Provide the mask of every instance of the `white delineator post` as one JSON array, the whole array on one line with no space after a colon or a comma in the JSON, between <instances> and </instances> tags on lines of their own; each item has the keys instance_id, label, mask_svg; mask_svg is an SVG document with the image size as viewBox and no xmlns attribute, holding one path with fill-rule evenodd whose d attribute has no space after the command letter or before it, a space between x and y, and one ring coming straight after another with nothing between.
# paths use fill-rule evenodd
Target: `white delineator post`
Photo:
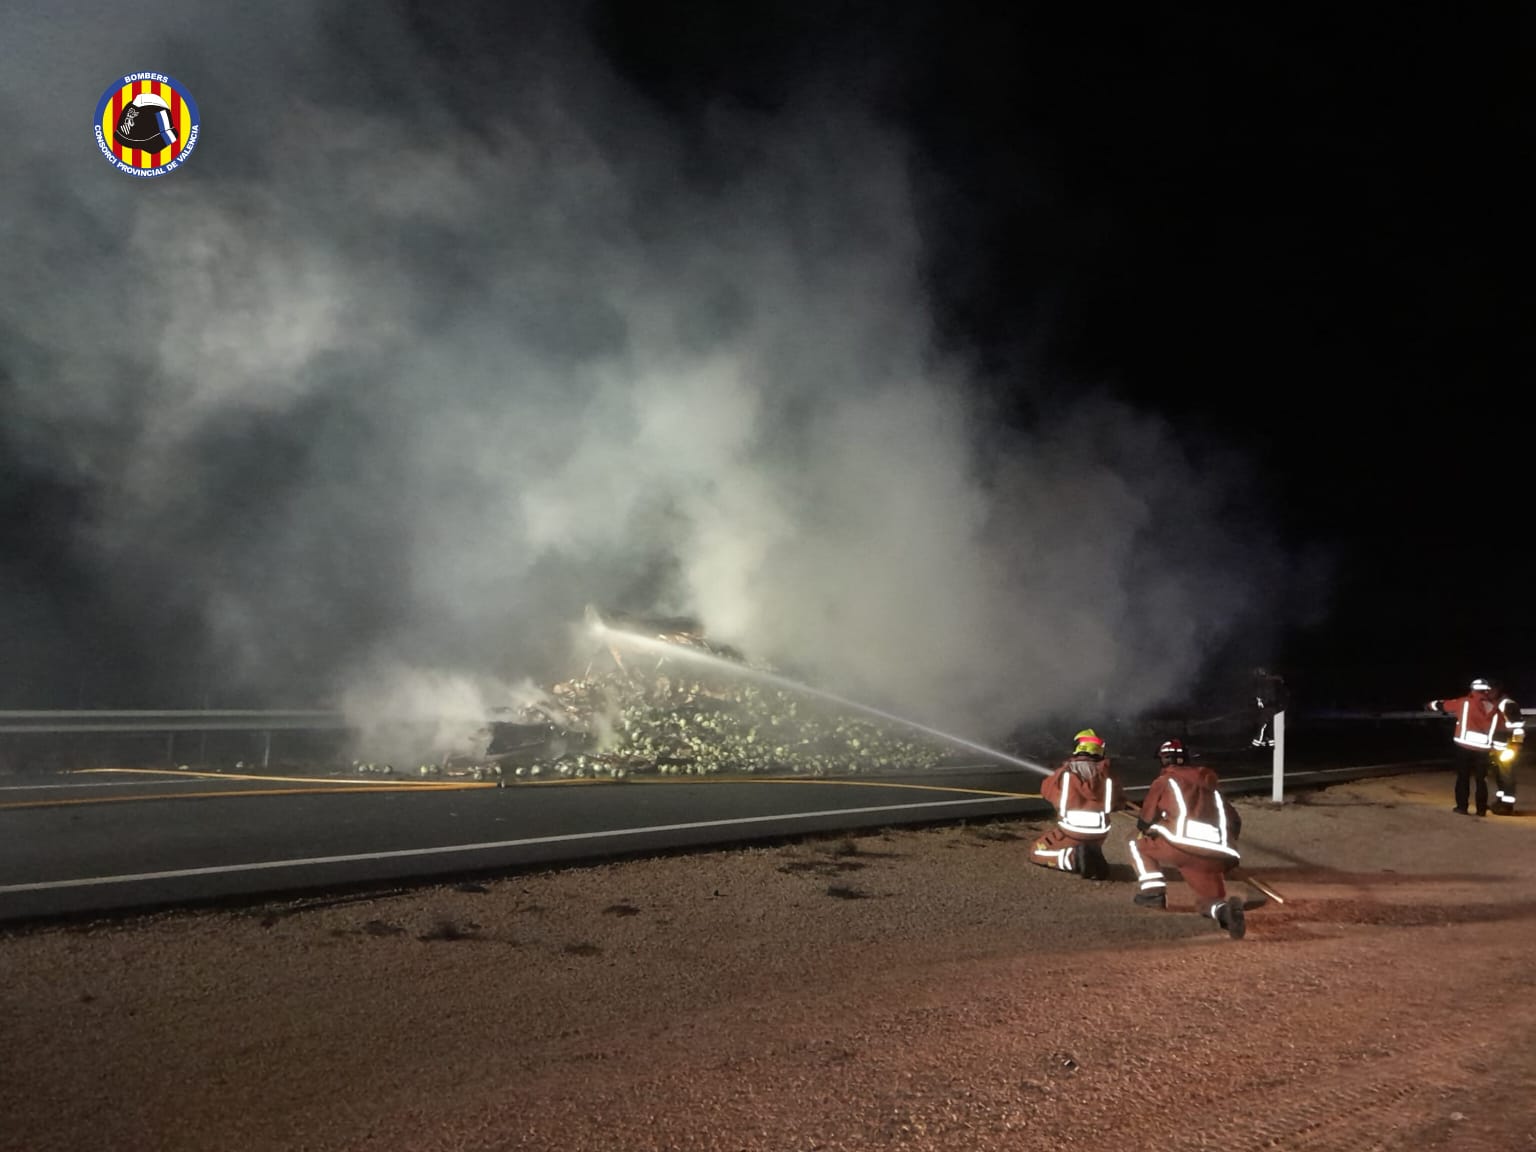
<instances>
[{"instance_id":1,"label":"white delineator post","mask_svg":"<svg viewBox=\"0 0 1536 1152\"><path fill-rule=\"evenodd\" d=\"M1275 713L1273 720L1273 774L1272 797L1274 803L1279 804L1283 803L1284 754L1285 733L1284 711Z\"/></svg>"}]
</instances>

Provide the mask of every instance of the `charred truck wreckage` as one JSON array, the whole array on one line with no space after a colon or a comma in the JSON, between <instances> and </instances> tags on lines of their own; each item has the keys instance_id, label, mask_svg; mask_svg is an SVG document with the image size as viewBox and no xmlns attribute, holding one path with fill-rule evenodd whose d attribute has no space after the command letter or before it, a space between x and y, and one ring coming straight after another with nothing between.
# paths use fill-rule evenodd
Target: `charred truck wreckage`
<instances>
[{"instance_id":1,"label":"charred truck wreckage","mask_svg":"<svg viewBox=\"0 0 1536 1152\"><path fill-rule=\"evenodd\" d=\"M573 676L531 693L516 705L497 709L468 745L423 768L424 774L519 779L562 778L623 778L633 775L702 775L732 773L819 776L863 772L914 771L933 767L945 760L947 750L873 717L852 715L821 699L783 687L774 670L706 637L698 621L686 618L602 616L588 609L590 650ZM646 644L637 651L613 640L620 635Z\"/></svg>"}]
</instances>

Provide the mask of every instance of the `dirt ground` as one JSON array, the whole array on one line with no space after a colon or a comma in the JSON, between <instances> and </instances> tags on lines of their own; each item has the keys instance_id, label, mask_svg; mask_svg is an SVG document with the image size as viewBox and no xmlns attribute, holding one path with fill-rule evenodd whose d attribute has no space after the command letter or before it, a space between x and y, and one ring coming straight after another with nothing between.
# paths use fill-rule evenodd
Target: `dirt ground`
<instances>
[{"instance_id":1,"label":"dirt ground","mask_svg":"<svg viewBox=\"0 0 1536 1152\"><path fill-rule=\"evenodd\" d=\"M552 871L341 902L308 901L17 932L0 938L0 1150L56 1150L733 1150L750 1151L1083 1149L1536 1150L1536 818L1455 816L1448 775L1430 774L1342 785L1279 808L1243 800L1245 868L1285 900L1282 905L1249 888L1248 936L1239 942L1190 912L1187 889L1174 884L1167 913L1133 908L1122 827L1109 852L1116 876L1098 884L1032 867L1025 858L1036 825L1023 821L880 833Z\"/></svg>"}]
</instances>

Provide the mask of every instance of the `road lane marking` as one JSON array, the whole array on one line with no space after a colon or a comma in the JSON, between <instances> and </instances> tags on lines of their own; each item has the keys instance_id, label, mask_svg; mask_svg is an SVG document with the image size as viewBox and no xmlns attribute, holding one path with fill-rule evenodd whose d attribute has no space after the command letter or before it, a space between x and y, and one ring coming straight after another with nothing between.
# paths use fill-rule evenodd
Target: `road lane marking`
<instances>
[{"instance_id":1,"label":"road lane marking","mask_svg":"<svg viewBox=\"0 0 1536 1152\"><path fill-rule=\"evenodd\" d=\"M60 798L0 803L0 811L71 806L85 806L167 800L203 800L233 797L270 797L320 794L359 794L355 788L327 786L304 788L274 789L235 789L200 792L185 792L73 798ZM494 783L472 782L438 787L433 791L496 788ZM409 785L374 787L372 791L421 793L423 789Z\"/></svg>"},{"instance_id":2,"label":"road lane marking","mask_svg":"<svg viewBox=\"0 0 1536 1152\"><path fill-rule=\"evenodd\" d=\"M305 783L304 787L263 789L228 789L193 792L136 793L122 796L58 797L24 801L0 801L0 811L152 801L261 796L265 797L316 794L358 794L357 782L342 780L317 780L312 783L301 777L254 777L199 775L189 779L180 775L167 780L23 786L44 789L117 787L130 786L149 787L180 782L190 785L214 783L219 780L270 780ZM718 776L704 777L607 779L603 778L565 778L527 782L513 787L617 784L670 785L701 784L811 784L947 792L970 796L1015 799L1039 799L1039 793L998 791L946 785L811 777L788 777ZM367 787L374 792L464 791L499 787L499 781L435 781L426 786L413 782L367 782ZM92 769L87 772L127 772L148 771L132 769Z\"/></svg>"},{"instance_id":3,"label":"road lane marking","mask_svg":"<svg viewBox=\"0 0 1536 1152\"><path fill-rule=\"evenodd\" d=\"M792 777L772 776L760 777L747 775L739 776L640 778L630 777L626 782L644 784L693 784L708 783L809 784L917 790L939 792L952 792L969 795L1006 798L1022 798L1039 799L1039 793L1026 793L933 784L888 782L830 777ZM547 781L546 783L561 783L565 781Z\"/></svg>"},{"instance_id":4,"label":"road lane marking","mask_svg":"<svg viewBox=\"0 0 1536 1152\"><path fill-rule=\"evenodd\" d=\"M576 833L491 842L235 864L131 874L26 883L0 886L0 895L73 888L123 884L318 866L481 852L550 844L566 843L792 821L991 804L1016 797L1004 794L978 798L758 816Z\"/></svg>"},{"instance_id":5,"label":"road lane marking","mask_svg":"<svg viewBox=\"0 0 1536 1152\"><path fill-rule=\"evenodd\" d=\"M133 787L145 788L152 787L165 783L173 783L175 780L134 780L132 781L96 781L80 783L66 783L15 785L0 785L0 792L19 791L45 791L71 789L91 789ZM187 784L209 783L213 780L188 780Z\"/></svg>"},{"instance_id":6,"label":"road lane marking","mask_svg":"<svg viewBox=\"0 0 1536 1152\"><path fill-rule=\"evenodd\" d=\"M124 768L77 769L74 774L142 774L175 779L219 779L291 783L318 781L339 786L358 787L376 787L386 786L430 789L434 787L457 786L454 780L408 780L395 778L382 780L362 780L339 777L316 777L189 770L160 770Z\"/></svg>"}]
</instances>

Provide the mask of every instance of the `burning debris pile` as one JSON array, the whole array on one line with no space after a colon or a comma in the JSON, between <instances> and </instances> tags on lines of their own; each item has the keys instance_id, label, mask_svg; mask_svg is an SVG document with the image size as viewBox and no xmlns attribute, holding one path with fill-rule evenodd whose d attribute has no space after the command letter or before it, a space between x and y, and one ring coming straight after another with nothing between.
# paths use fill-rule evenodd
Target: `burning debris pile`
<instances>
[{"instance_id":1,"label":"burning debris pile","mask_svg":"<svg viewBox=\"0 0 1536 1152\"><path fill-rule=\"evenodd\" d=\"M751 680L752 672L772 674L772 670L745 660L739 653L706 641L694 625L675 621L644 631L652 650L639 655L605 643L582 673L495 717L479 764L497 764L506 777L624 777L633 774L688 775L739 773L822 775L931 768L944 759L944 750L870 718L849 715L776 685ZM690 651L712 658L703 669L686 658ZM677 654L654 652L659 645Z\"/></svg>"}]
</instances>

